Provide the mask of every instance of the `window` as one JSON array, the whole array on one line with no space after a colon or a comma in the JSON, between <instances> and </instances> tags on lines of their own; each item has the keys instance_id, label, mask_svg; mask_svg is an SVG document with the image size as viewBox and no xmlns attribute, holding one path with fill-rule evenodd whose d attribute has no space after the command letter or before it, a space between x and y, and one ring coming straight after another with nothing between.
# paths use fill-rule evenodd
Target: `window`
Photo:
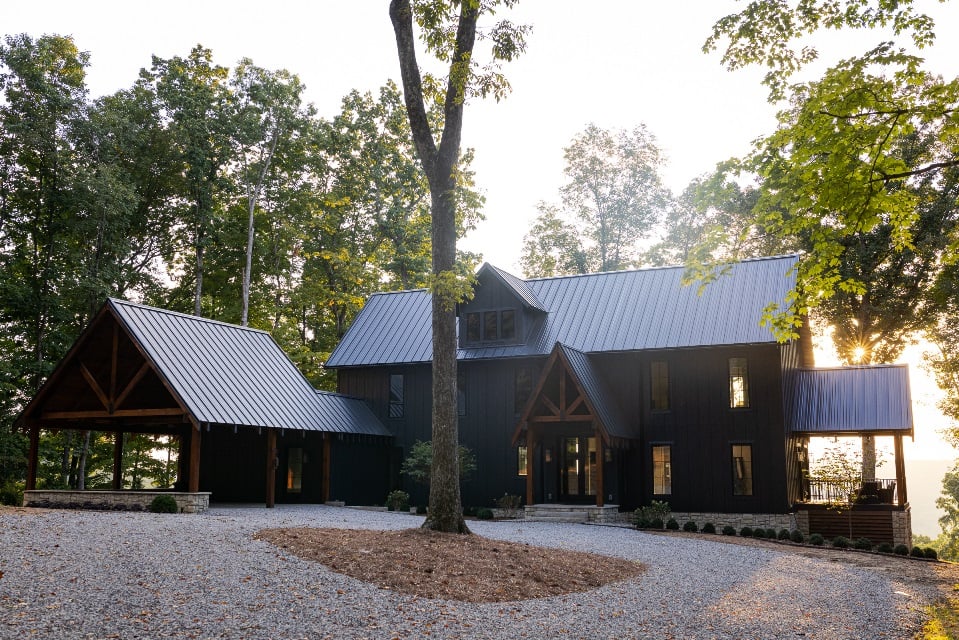
<instances>
[{"instance_id":1,"label":"window","mask_svg":"<svg viewBox=\"0 0 959 640\"><path fill-rule=\"evenodd\" d=\"M402 374L390 374L390 381L389 419L401 418L404 416L404 378Z\"/></svg>"},{"instance_id":2,"label":"window","mask_svg":"<svg viewBox=\"0 0 959 640\"><path fill-rule=\"evenodd\" d=\"M489 311L484 313L484 332L483 339L486 341L494 341L499 339L498 323L499 317L499 313L496 311Z\"/></svg>"},{"instance_id":3,"label":"window","mask_svg":"<svg viewBox=\"0 0 959 640\"><path fill-rule=\"evenodd\" d=\"M653 495L671 495L671 445L657 445L652 447L653 473Z\"/></svg>"},{"instance_id":4,"label":"window","mask_svg":"<svg viewBox=\"0 0 959 640\"><path fill-rule=\"evenodd\" d=\"M504 310L501 312L500 323L500 339L505 340L512 340L515 336L515 314L514 310Z\"/></svg>"},{"instance_id":5,"label":"window","mask_svg":"<svg viewBox=\"0 0 959 640\"><path fill-rule=\"evenodd\" d=\"M668 363L664 361L652 361L650 365L651 395L651 409L655 411L669 410L669 380Z\"/></svg>"},{"instance_id":6,"label":"window","mask_svg":"<svg viewBox=\"0 0 959 640\"><path fill-rule=\"evenodd\" d=\"M733 493L735 495L752 496L753 491L752 454L751 450L753 446L744 444L733 444L732 449Z\"/></svg>"},{"instance_id":7,"label":"window","mask_svg":"<svg viewBox=\"0 0 959 640\"><path fill-rule=\"evenodd\" d=\"M514 414L520 414L523 412L532 392L533 374L531 367L520 367L515 370L514 385Z\"/></svg>"},{"instance_id":8,"label":"window","mask_svg":"<svg viewBox=\"0 0 959 640\"><path fill-rule=\"evenodd\" d=\"M465 416L467 412L466 379L464 374L460 372L457 376L457 410L458 416Z\"/></svg>"},{"instance_id":9,"label":"window","mask_svg":"<svg viewBox=\"0 0 959 640\"><path fill-rule=\"evenodd\" d=\"M481 328L480 313L467 313L467 340L470 342L479 342L481 339Z\"/></svg>"},{"instance_id":10,"label":"window","mask_svg":"<svg viewBox=\"0 0 959 640\"><path fill-rule=\"evenodd\" d=\"M523 445L517 448L517 475L522 476L527 476L528 472L528 451L527 446Z\"/></svg>"},{"instance_id":11,"label":"window","mask_svg":"<svg viewBox=\"0 0 959 640\"><path fill-rule=\"evenodd\" d=\"M731 408L749 408L749 391L747 362L746 358L737 357L729 359L729 395Z\"/></svg>"}]
</instances>

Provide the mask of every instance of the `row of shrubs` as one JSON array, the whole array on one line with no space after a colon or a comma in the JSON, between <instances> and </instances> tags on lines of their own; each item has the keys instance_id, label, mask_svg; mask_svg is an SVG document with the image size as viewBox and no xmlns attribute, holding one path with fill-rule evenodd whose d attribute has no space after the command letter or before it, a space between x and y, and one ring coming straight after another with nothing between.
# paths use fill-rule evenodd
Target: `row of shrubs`
<instances>
[{"instance_id":1,"label":"row of shrubs","mask_svg":"<svg viewBox=\"0 0 959 640\"><path fill-rule=\"evenodd\" d=\"M406 512L410 510L410 495L404 490L394 490L388 494L385 503L388 511L395 511ZM515 517L518 510L522 503L522 497L505 493L497 502L497 506L502 510L507 517ZM466 506L463 510L464 516L477 518L483 520L489 520L494 518L494 513L491 508ZM426 513L426 507L422 505L416 505L416 513L421 515Z\"/></svg>"},{"instance_id":2,"label":"row of shrubs","mask_svg":"<svg viewBox=\"0 0 959 640\"><path fill-rule=\"evenodd\" d=\"M868 551L875 550L879 552L920 558L937 559L937 551L930 547L923 548L915 546L910 549L907 545L901 544L894 546L885 542L875 546L869 538L861 537L853 541L843 536L838 536L829 541L820 534L814 533L807 537L798 529L790 530L783 528L777 532L775 528L768 528L744 526L738 532L732 525L725 525L721 531L722 535L748 537L791 542L801 544L807 543L816 546L824 546L827 542L834 548L851 548ZM637 519L637 528L660 529L679 530L681 525L673 518L669 518L664 524L661 519L655 518L648 520ZM683 531L696 533L700 531L707 534L717 534L717 527L712 523L706 522L700 530L696 522L687 520L682 526Z\"/></svg>"}]
</instances>

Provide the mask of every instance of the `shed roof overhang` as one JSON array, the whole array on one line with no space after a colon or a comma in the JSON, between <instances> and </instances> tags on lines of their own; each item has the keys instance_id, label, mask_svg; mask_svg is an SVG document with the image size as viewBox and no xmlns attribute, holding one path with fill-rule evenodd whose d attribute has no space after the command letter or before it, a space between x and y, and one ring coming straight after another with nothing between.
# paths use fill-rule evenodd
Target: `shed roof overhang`
<instances>
[{"instance_id":1,"label":"shed roof overhang","mask_svg":"<svg viewBox=\"0 0 959 640\"><path fill-rule=\"evenodd\" d=\"M913 435L914 430L908 370L908 365L871 365L863 366L803 369L796 372L791 382L791 393L787 393L787 422L792 433L810 436L835 437L869 435L878 436Z\"/></svg>"},{"instance_id":2,"label":"shed roof overhang","mask_svg":"<svg viewBox=\"0 0 959 640\"><path fill-rule=\"evenodd\" d=\"M638 434L629 429L613 397L587 355L560 343L556 343L532 392L514 432L512 441L514 445L522 440L532 424L581 423L593 428L606 446L625 447L632 440L638 438Z\"/></svg>"}]
</instances>

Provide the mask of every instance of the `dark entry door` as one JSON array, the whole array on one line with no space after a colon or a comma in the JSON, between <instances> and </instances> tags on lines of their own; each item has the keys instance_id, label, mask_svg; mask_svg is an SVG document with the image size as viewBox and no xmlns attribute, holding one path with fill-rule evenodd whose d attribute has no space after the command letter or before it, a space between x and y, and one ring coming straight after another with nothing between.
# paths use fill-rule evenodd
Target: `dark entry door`
<instances>
[{"instance_id":1,"label":"dark entry door","mask_svg":"<svg viewBox=\"0 0 959 640\"><path fill-rule=\"evenodd\" d=\"M597 441L595 437L577 436L575 437L563 437L560 449L560 462L559 466L560 478L560 502L588 502L595 498L598 484L597 471Z\"/></svg>"}]
</instances>

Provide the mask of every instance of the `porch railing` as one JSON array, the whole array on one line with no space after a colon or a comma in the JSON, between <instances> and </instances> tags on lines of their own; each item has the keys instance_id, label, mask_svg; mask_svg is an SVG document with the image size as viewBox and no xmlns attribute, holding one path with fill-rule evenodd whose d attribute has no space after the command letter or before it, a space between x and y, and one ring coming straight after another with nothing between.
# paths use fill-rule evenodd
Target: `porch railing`
<instances>
[{"instance_id":1,"label":"porch railing","mask_svg":"<svg viewBox=\"0 0 959 640\"><path fill-rule=\"evenodd\" d=\"M854 486L852 492L847 493L849 487L848 483L840 483L818 478L810 478L808 482L809 492L808 502L815 503L847 503L850 499L854 502L865 504L885 504L894 505L898 504L898 499L895 479L877 479L873 481L860 482Z\"/></svg>"}]
</instances>

